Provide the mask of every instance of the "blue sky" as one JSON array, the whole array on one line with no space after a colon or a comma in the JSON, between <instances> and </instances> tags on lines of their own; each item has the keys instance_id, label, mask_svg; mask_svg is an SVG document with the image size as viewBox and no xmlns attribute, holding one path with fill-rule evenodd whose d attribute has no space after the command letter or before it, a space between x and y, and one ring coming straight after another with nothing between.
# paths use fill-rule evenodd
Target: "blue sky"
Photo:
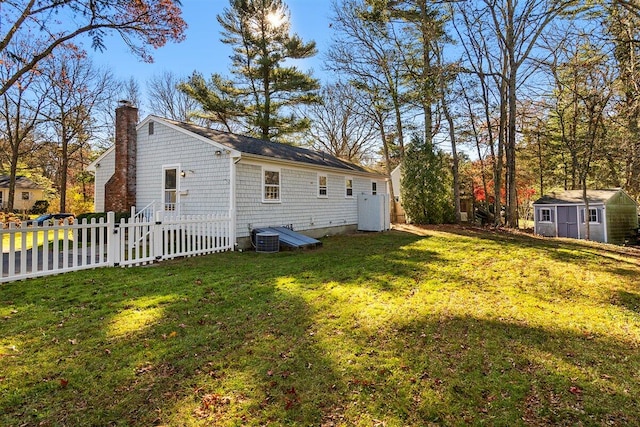
<instances>
[{"instance_id":1,"label":"blue sky","mask_svg":"<svg viewBox=\"0 0 640 427\"><path fill-rule=\"evenodd\" d=\"M154 63L150 64L142 62L130 52L118 36L109 37L106 41L107 50L103 53L90 51L94 64L109 67L117 78L128 80L131 76L137 80L142 91L146 91L146 80L153 75L158 75L165 71L170 71L181 77L186 77L196 70L207 77L216 72L229 76L230 56L231 51L230 47L220 42L220 27L215 17L229 5L228 0L183 0L183 17L188 25L186 40L178 44L172 43L153 51ZM330 26L331 0L284 0L291 11L292 31L300 35L305 42L312 40L317 42L318 53L314 58L295 62L296 66L304 70L312 70L315 77L323 79L322 58L331 41Z\"/></svg>"}]
</instances>

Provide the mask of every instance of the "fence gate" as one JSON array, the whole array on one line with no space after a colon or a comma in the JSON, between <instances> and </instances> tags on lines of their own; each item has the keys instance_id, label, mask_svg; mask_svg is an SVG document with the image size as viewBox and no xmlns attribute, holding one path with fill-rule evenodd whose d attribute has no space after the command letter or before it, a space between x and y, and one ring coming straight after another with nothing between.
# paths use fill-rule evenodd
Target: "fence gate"
<instances>
[{"instance_id":1,"label":"fence gate","mask_svg":"<svg viewBox=\"0 0 640 427\"><path fill-rule=\"evenodd\" d=\"M176 218L167 218L161 221L140 220L127 222L123 219L114 229L119 249L114 256L114 263L121 266L142 265L151 262L186 256L193 256L229 250L233 249L230 226L231 222L229 218L212 215L199 215Z\"/></svg>"}]
</instances>

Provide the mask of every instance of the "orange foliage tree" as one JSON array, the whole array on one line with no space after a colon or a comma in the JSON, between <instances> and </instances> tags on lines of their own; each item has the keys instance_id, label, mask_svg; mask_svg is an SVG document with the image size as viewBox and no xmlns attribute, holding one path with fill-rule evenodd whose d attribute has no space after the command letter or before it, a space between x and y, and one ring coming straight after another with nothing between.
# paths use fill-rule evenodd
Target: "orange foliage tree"
<instances>
[{"instance_id":1,"label":"orange foliage tree","mask_svg":"<svg viewBox=\"0 0 640 427\"><path fill-rule=\"evenodd\" d=\"M491 158L483 158L484 166L480 160L473 161L468 172L473 188L473 192L474 202L480 205L484 204L487 208L492 205L496 199L494 188L494 181L491 172ZM530 174L523 170L519 170L516 176L516 185L517 201L519 217L525 219L530 219L531 204L537 192L534 187L535 179ZM505 206L507 197L506 190L503 182L500 189L500 205Z\"/></svg>"}]
</instances>

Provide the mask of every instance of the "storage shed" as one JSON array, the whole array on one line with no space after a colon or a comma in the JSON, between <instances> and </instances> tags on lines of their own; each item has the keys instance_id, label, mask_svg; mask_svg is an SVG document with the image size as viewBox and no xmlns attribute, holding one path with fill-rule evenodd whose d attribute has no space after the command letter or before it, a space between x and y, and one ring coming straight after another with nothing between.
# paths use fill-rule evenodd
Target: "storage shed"
<instances>
[{"instance_id":1,"label":"storage shed","mask_svg":"<svg viewBox=\"0 0 640 427\"><path fill-rule=\"evenodd\" d=\"M588 190L589 212L587 212L582 190L573 190L545 195L534 202L534 230L536 234L551 237L564 237L580 239L586 238L586 224L585 220L589 220L590 240L607 243L622 244L638 227L638 204L626 193L620 189L609 189L605 190Z\"/></svg>"}]
</instances>

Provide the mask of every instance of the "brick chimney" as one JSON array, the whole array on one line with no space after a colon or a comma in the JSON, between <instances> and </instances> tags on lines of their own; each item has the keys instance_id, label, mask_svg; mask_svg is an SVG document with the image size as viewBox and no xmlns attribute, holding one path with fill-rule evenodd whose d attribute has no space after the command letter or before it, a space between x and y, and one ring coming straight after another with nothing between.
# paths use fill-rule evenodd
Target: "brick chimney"
<instances>
[{"instance_id":1,"label":"brick chimney","mask_svg":"<svg viewBox=\"0 0 640 427\"><path fill-rule=\"evenodd\" d=\"M138 109L132 105L129 101L120 101L120 106L116 109L115 138L115 172L105 185L105 211L124 212L128 212L136 202L136 166L137 136L136 127L138 120Z\"/></svg>"}]
</instances>

